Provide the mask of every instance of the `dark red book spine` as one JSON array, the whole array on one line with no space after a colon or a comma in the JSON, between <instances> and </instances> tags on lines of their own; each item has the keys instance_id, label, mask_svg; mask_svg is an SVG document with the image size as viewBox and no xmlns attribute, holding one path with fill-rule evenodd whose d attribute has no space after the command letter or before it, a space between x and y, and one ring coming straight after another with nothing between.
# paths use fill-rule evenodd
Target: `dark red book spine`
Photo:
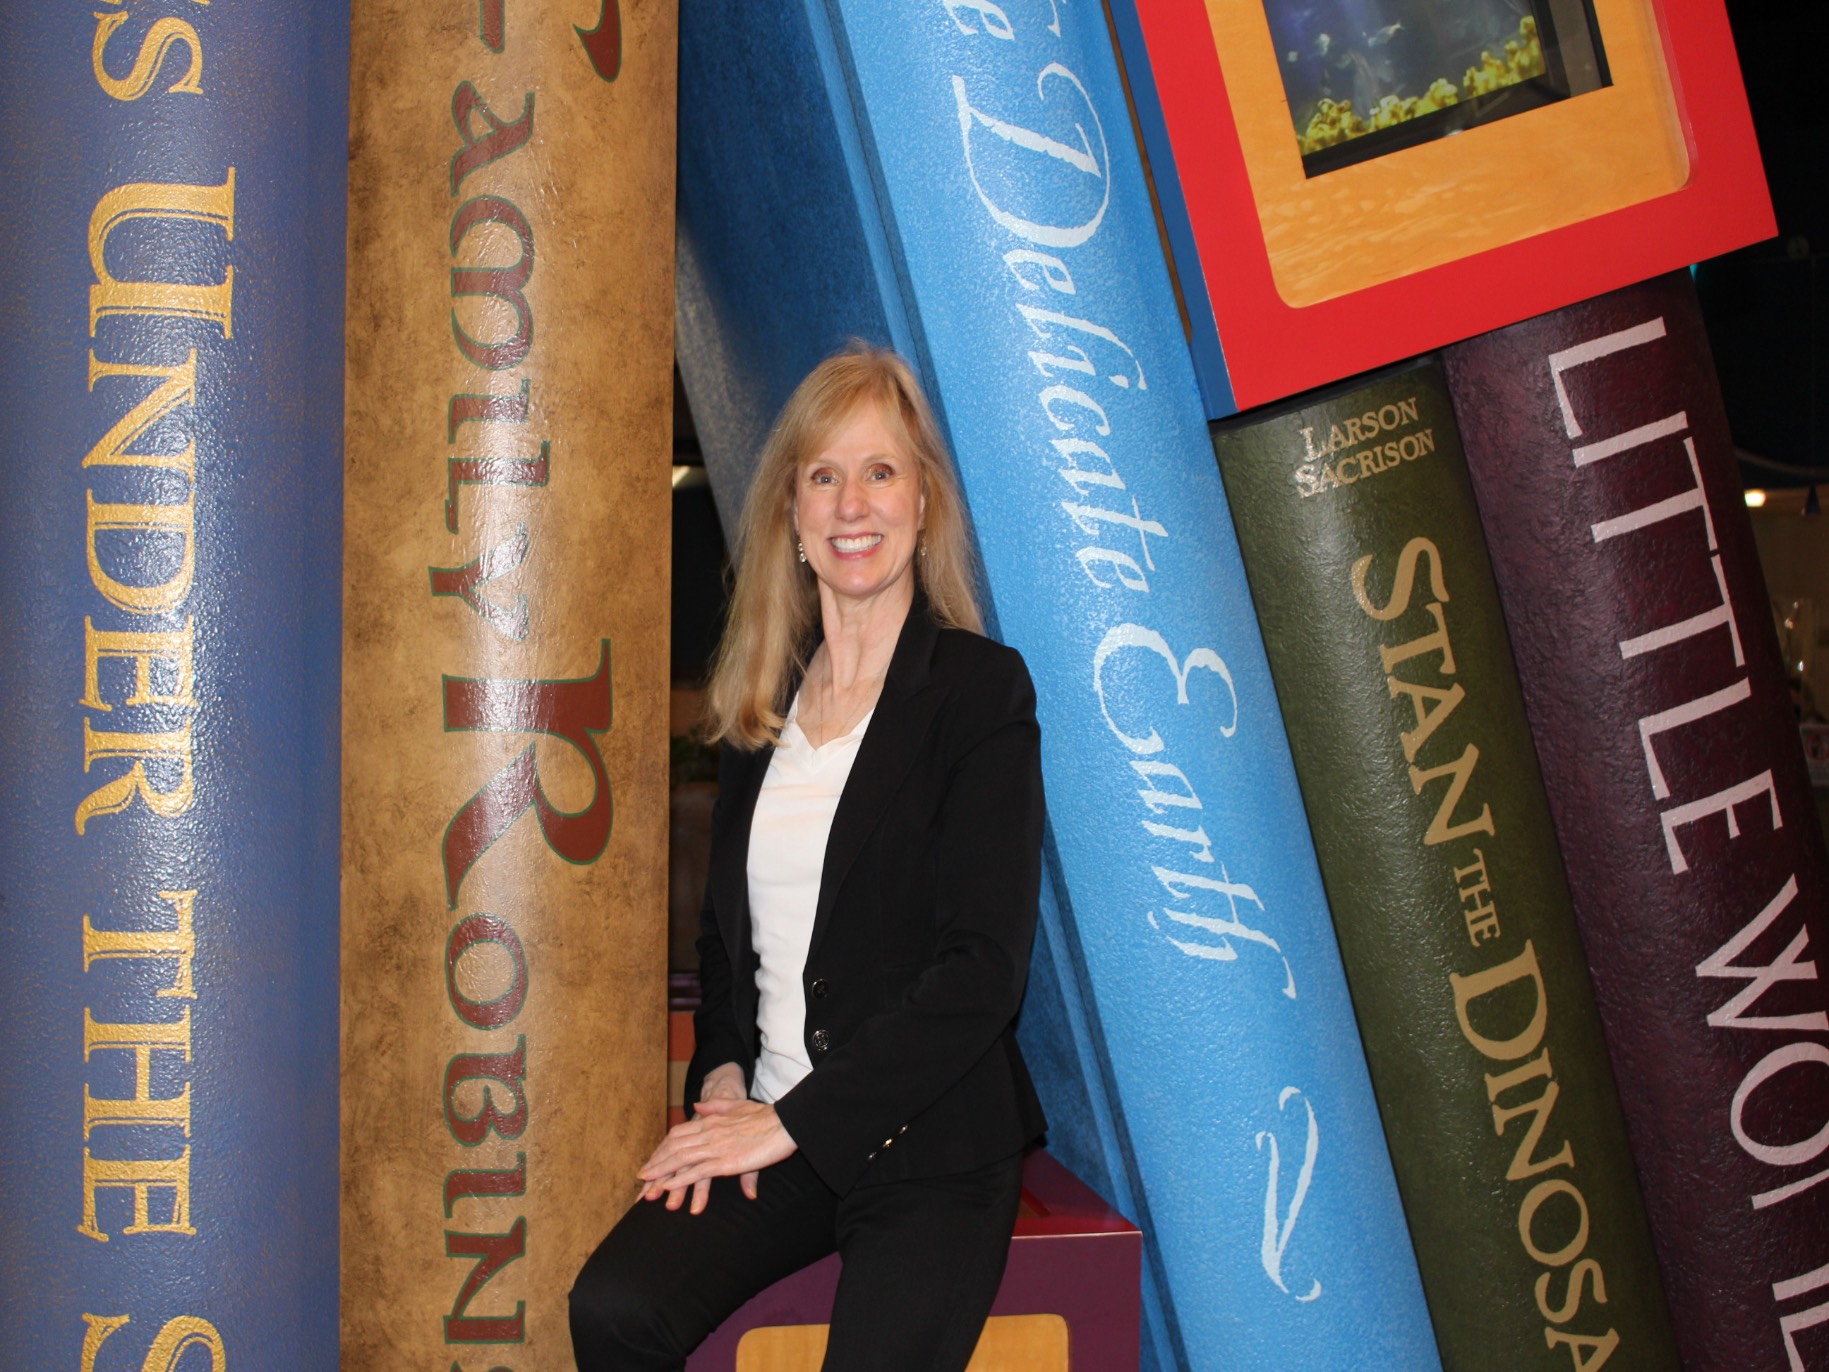
<instances>
[{"instance_id":1,"label":"dark red book spine","mask_svg":"<svg viewBox=\"0 0 1829 1372\"><path fill-rule=\"evenodd\" d=\"M1444 361L1562 848L1685 1364L1697 1368L1829 1368L1829 987L1817 962L1829 952L1829 871L1703 324L1687 274L1676 273L1451 347Z\"/></svg>"}]
</instances>

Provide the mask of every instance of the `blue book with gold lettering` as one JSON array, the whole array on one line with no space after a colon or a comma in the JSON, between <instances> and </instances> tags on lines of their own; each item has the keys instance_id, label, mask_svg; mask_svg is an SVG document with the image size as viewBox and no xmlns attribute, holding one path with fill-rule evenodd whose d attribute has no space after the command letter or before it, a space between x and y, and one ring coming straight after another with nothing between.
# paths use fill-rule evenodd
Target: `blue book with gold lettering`
<instances>
[{"instance_id":1,"label":"blue book with gold lettering","mask_svg":"<svg viewBox=\"0 0 1829 1372\"><path fill-rule=\"evenodd\" d=\"M1101 10L1059 2L1005 7L986 0L913 8L845 0L758 7L731 1L688 6L682 16L679 335L681 367L714 486L728 516L771 417L806 370L852 335L892 344L917 364L954 448L980 543L996 630L1024 653L1037 685L1050 813L1050 881L1021 1035L1053 1123L1049 1144L1146 1231L1145 1365L1434 1368L1438 1362L1291 763Z\"/></svg>"},{"instance_id":2,"label":"blue book with gold lettering","mask_svg":"<svg viewBox=\"0 0 1829 1372\"><path fill-rule=\"evenodd\" d=\"M5 1029L0 1029L0 1318L7 1368L317 1370L338 1365L338 717L347 16L339 7L11 6L0 217L11 397L0 413L9 484L0 514L0 909L7 949Z\"/></svg>"}]
</instances>

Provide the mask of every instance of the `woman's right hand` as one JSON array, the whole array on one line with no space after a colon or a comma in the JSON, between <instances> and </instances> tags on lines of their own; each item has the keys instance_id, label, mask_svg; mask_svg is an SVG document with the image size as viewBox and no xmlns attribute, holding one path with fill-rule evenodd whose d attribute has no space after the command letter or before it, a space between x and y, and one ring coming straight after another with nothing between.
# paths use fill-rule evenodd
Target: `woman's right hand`
<instances>
[{"instance_id":1,"label":"woman's right hand","mask_svg":"<svg viewBox=\"0 0 1829 1372\"><path fill-rule=\"evenodd\" d=\"M744 1072L736 1062L727 1062L707 1072L701 1084L699 1101L718 1100L742 1101L748 1099ZM695 1214L702 1211L708 1197L710 1180L701 1180L694 1185L690 1209ZM741 1174L739 1181L744 1194L753 1201L758 1195L758 1172L751 1171Z\"/></svg>"}]
</instances>

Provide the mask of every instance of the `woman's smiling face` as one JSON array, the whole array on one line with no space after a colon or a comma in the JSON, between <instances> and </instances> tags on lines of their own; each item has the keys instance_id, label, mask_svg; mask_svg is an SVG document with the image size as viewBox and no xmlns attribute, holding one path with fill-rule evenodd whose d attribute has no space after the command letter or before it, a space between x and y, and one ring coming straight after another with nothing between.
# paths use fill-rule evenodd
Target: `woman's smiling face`
<instances>
[{"instance_id":1,"label":"woman's smiling face","mask_svg":"<svg viewBox=\"0 0 1829 1372\"><path fill-rule=\"evenodd\" d=\"M809 565L821 584L822 599L827 593L841 602L868 602L890 590L912 596L912 564L918 550L925 504L919 472L873 402L864 402L830 434L824 445L800 465L795 488L794 523Z\"/></svg>"}]
</instances>

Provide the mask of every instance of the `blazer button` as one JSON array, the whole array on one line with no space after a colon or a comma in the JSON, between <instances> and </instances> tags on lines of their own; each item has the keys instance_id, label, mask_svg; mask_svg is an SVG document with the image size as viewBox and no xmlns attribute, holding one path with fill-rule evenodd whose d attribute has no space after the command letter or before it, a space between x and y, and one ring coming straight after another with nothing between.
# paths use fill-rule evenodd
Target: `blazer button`
<instances>
[{"instance_id":1,"label":"blazer button","mask_svg":"<svg viewBox=\"0 0 1829 1372\"><path fill-rule=\"evenodd\" d=\"M830 1037L826 1029L815 1029L810 1038L811 1046L814 1051L822 1054L828 1051L830 1047Z\"/></svg>"},{"instance_id":2,"label":"blazer button","mask_svg":"<svg viewBox=\"0 0 1829 1372\"><path fill-rule=\"evenodd\" d=\"M816 978L811 982L810 989L812 996L817 999L825 999L828 993L829 987L827 980L823 978Z\"/></svg>"}]
</instances>

